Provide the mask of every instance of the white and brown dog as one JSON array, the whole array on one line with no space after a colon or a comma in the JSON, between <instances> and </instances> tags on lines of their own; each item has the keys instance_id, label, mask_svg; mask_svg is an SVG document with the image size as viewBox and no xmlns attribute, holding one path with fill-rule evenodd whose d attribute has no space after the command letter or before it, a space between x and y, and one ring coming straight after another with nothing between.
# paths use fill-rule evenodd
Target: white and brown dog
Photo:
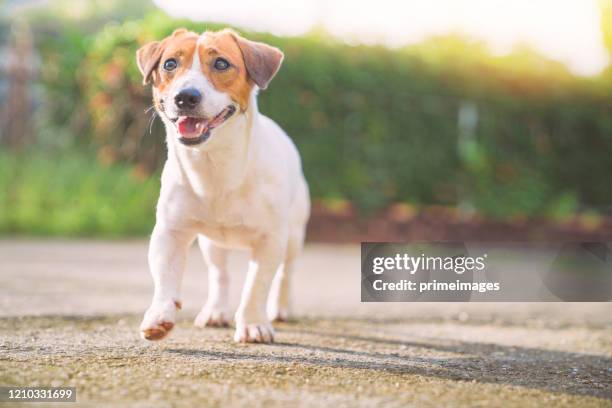
<instances>
[{"instance_id":1,"label":"white and brown dog","mask_svg":"<svg viewBox=\"0 0 612 408\"><path fill-rule=\"evenodd\" d=\"M163 170L155 224L150 243L148 259L155 288L152 302L140 326L142 336L150 341L163 338L174 326L176 312L181 306L179 292L189 246L197 236L210 276L208 300L194 322L198 326L226 326L229 320L228 299L227 250L233 248L251 250L251 257L239 306L235 314L236 329L234 339L241 342L273 342L274 333L270 320L288 318L290 280L296 257L302 248L310 207L308 188L302 172L300 157L292 141L276 123L258 112L256 97L258 89L265 89L278 70L283 58L282 51L265 44L247 40L229 30L199 34L180 29L161 41L147 44L137 51L137 63L146 83L152 82L154 106L165 124L167 135L168 157Z\"/></svg>"}]
</instances>

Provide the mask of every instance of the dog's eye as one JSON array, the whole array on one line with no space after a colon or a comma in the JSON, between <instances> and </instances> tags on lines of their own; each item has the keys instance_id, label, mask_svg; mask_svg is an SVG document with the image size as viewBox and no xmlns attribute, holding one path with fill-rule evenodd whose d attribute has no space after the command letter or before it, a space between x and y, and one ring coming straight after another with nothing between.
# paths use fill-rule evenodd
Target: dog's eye
<instances>
[{"instance_id":1,"label":"dog's eye","mask_svg":"<svg viewBox=\"0 0 612 408\"><path fill-rule=\"evenodd\" d=\"M219 71L223 71L229 68L230 67L230 63L226 60L223 58L217 58L214 63L214 68Z\"/></svg>"},{"instance_id":2,"label":"dog's eye","mask_svg":"<svg viewBox=\"0 0 612 408\"><path fill-rule=\"evenodd\" d=\"M177 68L178 65L176 60L172 58L167 60L166 60L163 65L164 70L168 71L172 71Z\"/></svg>"}]
</instances>

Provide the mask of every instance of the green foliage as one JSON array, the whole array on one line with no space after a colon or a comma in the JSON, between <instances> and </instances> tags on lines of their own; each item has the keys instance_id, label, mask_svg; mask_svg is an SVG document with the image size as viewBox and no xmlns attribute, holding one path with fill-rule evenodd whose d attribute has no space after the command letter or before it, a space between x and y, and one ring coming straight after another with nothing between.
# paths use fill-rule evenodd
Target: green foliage
<instances>
[{"instance_id":1,"label":"green foliage","mask_svg":"<svg viewBox=\"0 0 612 408\"><path fill-rule=\"evenodd\" d=\"M605 44L612 53L612 0L598 0L598 2L601 14L601 21L602 35L603 33Z\"/></svg>"},{"instance_id":2,"label":"green foliage","mask_svg":"<svg viewBox=\"0 0 612 408\"><path fill-rule=\"evenodd\" d=\"M458 37L433 38L423 43L397 50L366 46L352 46L332 41L320 32L301 37L281 38L266 34L244 33L247 37L279 46L286 54L284 65L268 89L259 95L260 110L278 122L295 141L303 157L305 171L314 199L348 199L365 211L380 209L393 202L468 206L486 215L500 218L541 215L560 217L582 207L601 210L612 201L609 177L612 172L612 115L612 82L609 75L593 79L574 78L564 67L521 47L506 57L492 57L484 46ZM77 144L92 145L108 159L138 165L154 174L165 157L164 132L158 120L149 130L149 116L144 112L151 104L150 89L145 88L135 62L135 51L146 42L162 38L181 26L198 31L220 28L214 25L173 20L160 13L147 14L142 20L109 24L93 36L83 36L68 32L43 44L47 57L43 68L47 96L52 96L46 140L63 133L76 135ZM130 226L153 208L155 195L146 187L137 203L145 208L137 216L125 220ZM462 129L460 111L470 105L475 123ZM99 220L78 226L88 232L103 227ZM94 179L115 170L99 168L92 166ZM103 183L79 187L83 189L107 188ZM76 228L79 223L74 217L65 228ZM119 227L127 231L146 230L142 227ZM130 194L137 195L138 184L131 185ZM11 228L11 222L2 220L2 229ZM62 228L59 221L47 220L57 228ZM83 204L78 211L88 211Z\"/></svg>"},{"instance_id":3,"label":"green foliage","mask_svg":"<svg viewBox=\"0 0 612 408\"><path fill-rule=\"evenodd\" d=\"M40 79L43 89L41 93L46 97L40 99L43 105L42 109L38 109L37 132L39 141L46 146L57 147L67 147L75 144L88 147L91 138L81 136L91 134L89 113L84 104L85 96L84 88L77 80L77 76L91 42L89 37L83 35L76 29L72 27L62 31L56 36L40 36L38 47L41 53L40 57L43 62L41 66Z\"/></svg>"},{"instance_id":4,"label":"green foliage","mask_svg":"<svg viewBox=\"0 0 612 408\"><path fill-rule=\"evenodd\" d=\"M38 152L26 152L18 154L0 153L0 231L5 234L22 233L46 235L84 235L112 237L149 234L154 222L154 204L159 192L159 179L142 177L136 167L125 165L103 166L90 154L69 152L63 155L52 157Z\"/></svg>"}]
</instances>

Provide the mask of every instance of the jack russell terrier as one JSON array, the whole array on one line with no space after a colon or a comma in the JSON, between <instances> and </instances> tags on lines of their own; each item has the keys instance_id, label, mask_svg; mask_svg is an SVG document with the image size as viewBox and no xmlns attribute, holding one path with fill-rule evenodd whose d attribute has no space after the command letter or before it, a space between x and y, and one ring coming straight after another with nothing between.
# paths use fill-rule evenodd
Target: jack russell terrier
<instances>
[{"instance_id":1,"label":"jack russell terrier","mask_svg":"<svg viewBox=\"0 0 612 408\"><path fill-rule=\"evenodd\" d=\"M154 105L166 128L168 155L161 177L161 189L156 212L156 222L150 242L148 260L154 283L154 296L140 327L142 338L155 341L166 336L173 327L177 310L181 308L179 292L188 249L197 236L208 269L209 289L207 301L196 318L195 326L227 326L229 321L227 249L250 249L251 256L239 306L235 314L235 341L270 343L275 338L271 320L285 320L288 314L290 281L296 257L302 249L310 208L308 187L302 172L299 154L292 141L274 121L259 113L256 100L257 89L265 89L278 70L283 59L282 51L265 44L247 40L230 30L198 34L180 28L164 40L148 43L137 51L137 63L146 83L152 83Z\"/></svg>"}]
</instances>

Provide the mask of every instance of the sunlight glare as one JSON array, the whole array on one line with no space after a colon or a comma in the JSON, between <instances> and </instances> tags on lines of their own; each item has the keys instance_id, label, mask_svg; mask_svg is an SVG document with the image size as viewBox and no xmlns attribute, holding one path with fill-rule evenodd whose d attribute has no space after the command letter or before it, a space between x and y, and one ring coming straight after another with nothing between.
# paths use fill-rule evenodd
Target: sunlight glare
<instances>
[{"instance_id":1,"label":"sunlight glare","mask_svg":"<svg viewBox=\"0 0 612 408\"><path fill-rule=\"evenodd\" d=\"M278 35L300 35L316 27L324 27L330 34L352 43L383 44L394 47L418 42L430 36L458 32L485 41L495 54L507 54L516 44L525 43L546 56L564 63L574 72L581 75L593 75L599 73L609 63L609 54L603 42L600 25L600 12L596 0L407 0L400 2L393 0L379 0L375 2L363 0L303 0L283 1L279 0L235 1L228 3L193 0L153 0L158 6L173 16L190 18L197 21L221 22L256 31L268 31Z\"/></svg>"}]
</instances>

